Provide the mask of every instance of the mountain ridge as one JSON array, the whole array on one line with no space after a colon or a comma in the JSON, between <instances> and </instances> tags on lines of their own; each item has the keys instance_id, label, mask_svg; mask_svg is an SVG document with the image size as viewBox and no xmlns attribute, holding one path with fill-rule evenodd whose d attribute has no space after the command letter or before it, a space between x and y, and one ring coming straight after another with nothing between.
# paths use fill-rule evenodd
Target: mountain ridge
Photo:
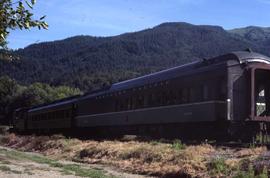
<instances>
[{"instance_id":1,"label":"mountain ridge","mask_svg":"<svg viewBox=\"0 0 270 178\"><path fill-rule=\"evenodd\" d=\"M8 61L0 60L0 75L7 75L15 79L24 84L29 84L35 82L41 82L53 85L66 85L79 88L85 91L92 90L111 83L139 76L171 67L194 61L200 58L209 58L229 52L250 48L257 52L270 56L270 28L248 27L229 30L224 30L221 26L201 25L195 25L184 22L167 22L154 27L136 32L126 33L110 37L96 37L85 35L76 36L51 42L44 42L30 45L22 49L14 51L15 56L19 56L20 60Z\"/></svg>"}]
</instances>

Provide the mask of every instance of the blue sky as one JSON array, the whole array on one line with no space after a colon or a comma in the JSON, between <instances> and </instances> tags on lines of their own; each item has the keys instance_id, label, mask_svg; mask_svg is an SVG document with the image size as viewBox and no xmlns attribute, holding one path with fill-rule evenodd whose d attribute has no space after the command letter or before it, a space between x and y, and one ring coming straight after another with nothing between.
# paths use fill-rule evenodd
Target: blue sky
<instances>
[{"instance_id":1,"label":"blue sky","mask_svg":"<svg viewBox=\"0 0 270 178\"><path fill-rule=\"evenodd\" d=\"M152 27L164 22L186 22L196 24L219 25L226 29L249 26L249 25L270 27L270 0L64 0L37 0L37 4L34 8L34 12L37 17L45 15L49 26L49 30L41 30L33 29L25 31L15 30L11 32L8 38L10 49L22 48L30 44L46 41L58 40L77 35L108 36L116 35L127 32L132 32Z\"/></svg>"}]
</instances>

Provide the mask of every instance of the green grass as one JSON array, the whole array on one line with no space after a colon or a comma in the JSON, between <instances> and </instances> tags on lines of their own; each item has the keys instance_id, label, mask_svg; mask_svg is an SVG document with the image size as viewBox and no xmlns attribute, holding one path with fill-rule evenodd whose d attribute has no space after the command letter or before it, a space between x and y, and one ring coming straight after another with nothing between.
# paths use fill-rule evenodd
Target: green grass
<instances>
[{"instance_id":1,"label":"green grass","mask_svg":"<svg viewBox=\"0 0 270 178\"><path fill-rule=\"evenodd\" d=\"M0 170L4 172L8 172L11 171L10 167L3 165L1 165L0 168Z\"/></svg>"},{"instance_id":2,"label":"green grass","mask_svg":"<svg viewBox=\"0 0 270 178\"><path fill-rule=\"evenodd\" d=\"M11 162L7 160L0 160L0 163L3 164L10 164Z\"/></svg>"},{"instance_id":3,"label":"green grass","mask_svg":"<svg viewBox=\"0 0 270 178\"><path fill-rule=\"evenodd\" d=\"M12 150L0 149L0 153L4 153L7 157L14 159L21 160L29 160L38 163L42 164L46 164L50 166L50 167L59 168L60 168L62 173L65 174L73 174L77 176L83 177L98 178L111 178L114 176L109 176L105 175L105 172L101 170L97 170L88 168L84 168L78 164L64 164L52 159L47 158L43 156L28 154L21 152ZM7 169L10 167L5 166L4 168L2 165L2 169Z\"/></svg>"},{"instance_id":4,"label":"green grass","mask_svg":"<svg viewBox=\"0 0 270 178\"><path fill-rule=\"evenodd\" d=\"M17 174L21 174L22 172L21 171L13 170L9 167L5 165L0 165L0 170L4 172L12 173Z\"/></svg>"}]
</instances>

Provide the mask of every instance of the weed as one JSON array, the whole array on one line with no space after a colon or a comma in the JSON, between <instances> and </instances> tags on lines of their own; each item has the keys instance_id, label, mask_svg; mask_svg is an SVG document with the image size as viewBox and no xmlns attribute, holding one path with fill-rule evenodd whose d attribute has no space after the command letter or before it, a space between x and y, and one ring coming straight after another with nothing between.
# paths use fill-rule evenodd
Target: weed
<instances>
[{"instance_id":1,"label":"weed","mask_svg":"<svg viewBox=\"0 0 270 178\"><path fill-rule=\"evenodd\" d=\"M158 141L154 140L151 140L153 141L150 141L150 145L154 145L152 146L160 144Z\"/></svg>"},{"instance_id":2,"label":"weed","mask_svg":"<svg viewBox=\"0 0 270 178\"><path fill-rule=\"evenodd\" d=\"M222 174L223 175L228 175L231 170L230 170L229 166L225 163L225 159L223 158L216 158L212 160L208 165L208 170L209 170L211 174L215 175L219 174L218 175Z\"/></svg>"},{"instance_id":3,"label":"weed","mask_svg":"<svg viewBox=\"0 0 270 178\"><path fill-rule=\"evenodd\" d=\"M16 174L22 174L22 172L17 170L12 170L9 172Z\"/></svg>"},{"instance_id":4,"label":"weed","mask_svg":"<svg viewBox=\"0 0 270 178\"><path fill-rule=\"evenodd\" d=\"M254 137L253 142L261 144L268 143L270 143L270 135L266 135L260 132L261 133L256 134L255 139Z\"/></svg>"},{"instance_id":5,"label":"weed","mask_svg":"<svg viewBox=\"0 0 270 178\"><path fill-rule=\"evenodd\" d=\"M0 143L3 145L9 142L9 138L7 136L3 135L1 135L0 138Z\"/></svg>"},{"instance_id":6,"label":"weed","mask_svg":"<svg viewBox=\"0 0 270 178\"><path fill-rule=\"evenodd\" d=\"M3 164L10 164L11 162L7 160L1 160L0 163Z\"/></svg>"},{"instance_id":7,"label":"weed","mask_svg":"<svg viewBox=\"0 0 270 178\"><path fill-rule=\"evenodd\" d=\"M63 165L63 167L62 167L65 172L71 171L75 173L75 176L87 177L96 178L104 178L109 176L105 176L103 172L99 170L89 169L83 168L79 165L75 164L65 164L67 165Z\"/></svg>"},{"instance_id":8,"label":"weed","mask_svg":"<svg viewBox=\"0 0 270 178\"><path fill-rule=\"evenodd\" d=\"M142 161L143 162L150 163L155 161L159 161L161 160L161 156L149 148L142 147L138 147L138 148L131 149L126 151L126 152L121 153L119 157L124 160L131 159L138 159Z\"/></svg>"},{"instance_id":9,"label":"weed","mask_svg":"<svg viewBox=\"0 0 270 178\"><path fill-rule=\"evenodd\" d=\"M23 172L26 174L30 175L34 175L34 173L32 173L30 169L26 168L26 170L25 168Z\"/></svg>"},{"instance_id":10,"label":"weed","mask_svg":"<svg viewBox=\"0 0 270 178\"><path fill-rule=\"evenodd\" d=\"M1 165L0 168L1 171L6 172L10 172L11 171L10 167L3 165Z\"/></svg>"},{"instance_id":11,"label":"weed","mask_svg":"<svg viewBox=\"0 0 270 178\"><path fill-rule=\"evenodd\" d=\"M252 149L256 148L256 146L255 142L251 142L253 143L249 143L248 147Z\"/></svg>"},{"instance_id":12,"label":"weed","mask_svg":"<svg viewBox=\"0 0 270 178\"><path fill-rule=\"evenodd\" d=\"M71 146L73 146L79 143L79 140L75 139L66 138L61 140L64 147L65 148L67 149L68 148Z\"/></svg>"},{"instance_id":13,"label":"weed","mask_svg":"<svg viewBox=\"0 0 270 178\"><path fill-rule=\"evenodd\" d=\"M3 165L1 165L0 168L1 171L11 173L17 174L21 174L21 172L16 170L12 170L10 167Z\"/></svg>"},{"instance_id":14,"label":"weed","mask_svg":"<svg viewBox=\"0 0 270 178\"><path fill-rule=\"evenodd\" d=\"M73 173L69 170L62 169L60 172L63 174L61 175L73 175Z\"/></svg>"},{"instance_id":15,"label":"weed","mask_svg":"<svg viewBox=\"0 0 270 178\"><path fill-rule=\"evenodd\" d=\"M243 171L239 170L233 178L268 178L268 173L266 168L264 168L262 172L257 175L256 175L254 170L252 166L251 165L249 166L247 171Z\"/></svg>"},{"instance_id":16,"label":"weed","mask_svg":"<svg viewBox=\"0 0 270 178\"><path fill-rule=\"evenodd\" d=\"M177 139L175 139L172 144L172 148L176 150L182 150L186 148L186 145L181 142L181 140Z\"/></svg>"},{"instance_id":17,"label":"weed","mask_svg":"<svg viewBox=\"0 0 270 178\"><path fill-rule=\"evenodd\" d=\"M61 134L54 134L56 135L53 135L52 134L51 139L56 140L63 139L67 138L63 135Z\"/></svg>"},{"instance_id":18,"label":"weed","mask_svg":"<svg viewBox=\"0 0 270 178\"><path fill-rule=\"evenodd\" d=\"M93 146L92 146L90 147L89 147L80 151L79 154L79 158L82 159L86 157L94 157L98 158L96 157L100 158L104 155L106 154L106 150L103 150L97 147Z\"/></svg>"}]
</instances>

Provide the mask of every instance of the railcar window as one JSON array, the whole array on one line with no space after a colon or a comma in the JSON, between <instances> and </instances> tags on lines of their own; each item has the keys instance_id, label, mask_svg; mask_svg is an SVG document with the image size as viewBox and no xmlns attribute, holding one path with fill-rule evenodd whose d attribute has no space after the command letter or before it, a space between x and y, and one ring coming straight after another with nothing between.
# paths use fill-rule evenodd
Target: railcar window
<instances>
[{"instance_id":1,"label":"railcar window","mask_svg":"<svg viewBox=\"0 0 270 178\"><path fill-rule=\"evenodd\" d=\"M257 90L256 103L256 115L258 116L263 115L266 110L266 104L265 91L265 87L262 85L260 85Z\"/></svg>"},{"instance_id":2,"label":"railcar window","mask_svg":"<svg viewBox=\"0 0 270 178\"><path fill-rule=\"evenodd\" d=\"M168 104L177 104L177 99L176 92L175 92L171 90L169 91L170 103Z\"/></svg>"},{"instance_id":3,"label":"railcar window","mask_svg":"<svg viewBox=\"0 0 270 178\"><path fill-rule=\"evenodd\" d=\"M158 106L162 104L162 93L160 91L157 95L156 105Z\"/></svg>"},{"instance_id":4,"label":"railcar window","mask_svg":"<svg viewBox=\"0 0 270 178\"><path fill-rule=\"evenodd\" d=\"M132 109L136 109L136 96L134 97L132 97Z\"/></svg>"},{"instance_id":5,"label":"railcar window","mask_svg":"<svg viewBox=\"0 0 270 178\"><path fill-rule=\"evenodd\" d=\"M220 86L219 91L220 91L219 98L219 99L224 100L226 99L226 83L225 79L221 79L221 82L219 86Z\"/></svg>"},{"instance_id":6,"label":"railcar window","mask_svg":"<svg viewBox=\"0 0 270 178\"><path fill-rule=\"evenodd\" d=\"M118 107L119 103L117 99L115 102L115 111L118 111Z\"/></svg>"},{"instance_id":7,"label":"railcar window","mask_svg":"<svg viewBox=\"0 0 270 178\"><path fill-rule=\"evenodd\" d=\"M144 95L144 99L143 104L144 102L144 107L148 107L149 103L148 102L148 96L146 95Z\"/></svg>"},{"instance_id":8,"label":"railcar window","mask_svg":"<svg viewBox=\"0 0 270 178\"><path fill-rule=\"evenodd\" d=\"M182 104L183 102L183 89L179 89L178 92L178 98L177 102L178 104Z\"/></svg>"},{"instance_id":9,"label":"railcar window","mask_svg":"<svg viewBox=\"0 0 270 178\"><path fill-rule=\"evenodd\" d=\"M167 103L167 98L168 100L166 92L164 90L162 93L161 101L161 105L166 105Z\"/></svg>"},{"instance_id":10,"label":"railcar window","mask_svg":"<svg viewBox=\"0 0 270 178\"><path fill-rule=\"evenodd\" d=\"M208 85L204 84L203 87L203 100L205 101L209 99L209 92Z\"/></svg>"},{"instance_id":11,"label":"railcar window","mask_svg":"<svg viewBox=\"0 0 270 178\"><path fill-rule=\"evenodd\" d=\"M50 114L50 118L53 119L57 119L57 113L55 112L51 112Z\"/></svg>"},{"instance_id":12,"label":"railcar window","mask_svg":"<svg viewBox=\"0 0 270 178\"><path fill-rule=\"evenodd\" d=\"M65 111L63 110L58 112L62 113L61 114L61 118L60 116L61 119L65 118Z\"/></svg>"},{"instance_id":13,"label":"railcar window","mask_svg":"<svg viewBox=\"0 0 270 178\"><path fill-rule=\"evenodd\" d=\"M56 111L57 115L57 119L61 119L62 115L61 111Z\"/></svg>"},{"instance_id":14,"label":"railcar window","mask_svg":"<svg viewBox=\"0 0 270 178\"><path fill-rule=\"evenodd\" d=\"M142 108L144 105L144 97L145 96L141 95L137 97L137 108Z\"/></svg>"},{"instance_id":15,"label":"railcar window","mask_svg":"<svg viewBox=\"0 0 270 178\"><path fill-rule=\"evenodd\" d=\"M190 93L189 95L190 91L189 88L183 88L182 91L182 99L183 103L188 103L189 101L190 95L189 97Z\"/></svg>"},{"instance_id":16,"label":"railcar window","mask_svg":"<svg viewBox=\"0 0 270 178\"><path fill-rule=\"evenodd\" d=\"M197 89L197 93L195 94L199 97L196 98L197 102L198 100L199 102L204 100L203 91L204 93L204 85L200 85Z\"/></svg>"},{"instance_id":17,"label":"railcar window","mask_svg":"<svg viewBox=\"0 0 270 178\"><path fill-rule=\"evenodd\" d=\"M133 107L133 99L134 98L130 97L129 102L129 109L132 109Z\"/></svg>"},{"instance_id":18,"label":"railcar window","mask_svg":"<svg viewBox=\"0 0 270 178\"><path fill-rule=\"evenodd\" d=\"M148 95L148 104L151 106L153 106L153 99L154 93L153 95L152 93Z\"/></svg>"},{"instance_id":19,"label":"railcar window","mask_svg":"<svg viewBox=\"0 0 270 178\"><path fill-rule=\"evenodd\" d=\"M60 119L61 117L61 113L58 111L56 111L57 115L57 119Z\"/></svg>"},{"instance_id":20,"label":"railcar window","mask_svg":"<svg viewBox=\"0 0 270 178\"><path fill-rule=\"evenodd\" d=\"M188 99L192 102L195 102L196 101L196 97L198 97L196 94L196 88L191 88L190 91L190 99Z\"/></svg>"},{"instance_id":21,"label":"railcar window","mask_svg":"<svg viewBox=\"0 0 270 178\"><path fill-rule=\"evenodd\" d=\"M129 99L127 97L125 100L125 108L124 106L125 109L123 110L128 110L129 105L128 107L129 103Z\"/></svg>"}]
</instances>

